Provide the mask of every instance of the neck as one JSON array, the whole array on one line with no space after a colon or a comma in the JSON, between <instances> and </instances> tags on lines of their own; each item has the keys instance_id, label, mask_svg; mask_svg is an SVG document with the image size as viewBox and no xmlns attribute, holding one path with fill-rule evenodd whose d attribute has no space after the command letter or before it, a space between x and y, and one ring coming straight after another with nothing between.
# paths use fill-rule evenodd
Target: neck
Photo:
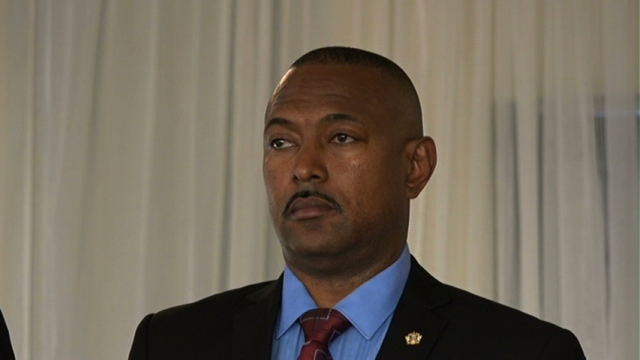
<instances>
[{"instance_id":1,"label":"neck","mask_svg":"<svg viewBox=\"0 0 640 360\"><path fill-rule=\"evenodd\" d=\"M380 261L373 262L361 269L353 270L355 269L333 272L321 271L307 267L298 267L291 263L287 262L291 269L305 286L316 303L321 308L332 308L364 283L383 271L394 263L400 256L404 247L396 251L390 251L386 257Z\"/></svg>"}]
</instances>

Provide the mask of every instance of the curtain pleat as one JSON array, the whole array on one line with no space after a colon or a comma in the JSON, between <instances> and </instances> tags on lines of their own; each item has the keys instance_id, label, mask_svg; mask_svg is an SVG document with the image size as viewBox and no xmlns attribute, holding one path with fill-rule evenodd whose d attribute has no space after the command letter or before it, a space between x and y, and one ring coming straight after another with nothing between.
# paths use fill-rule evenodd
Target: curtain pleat
<instances>
[{"instance_id":1,"label":"curtain pleat","mask_svg":"<svg viewBox=\"0 0 640 360\"><path fill-rule=\"evenodd\" d=\"M603 42L600 52L603 59L603 70L601 74L604 85L603 123L605 156L603 160L604 196L605 203L606 273L607 290L605 299L607 322L606 334L608 343L607 356L614 359L638 357L638 300L639 292L638 243L639 196L638 191L639 157L638 141L640 113L638 109L638 1L615 1L607 0L597 8L603 15L600 31Z\"/></svg>"}]
</instances>

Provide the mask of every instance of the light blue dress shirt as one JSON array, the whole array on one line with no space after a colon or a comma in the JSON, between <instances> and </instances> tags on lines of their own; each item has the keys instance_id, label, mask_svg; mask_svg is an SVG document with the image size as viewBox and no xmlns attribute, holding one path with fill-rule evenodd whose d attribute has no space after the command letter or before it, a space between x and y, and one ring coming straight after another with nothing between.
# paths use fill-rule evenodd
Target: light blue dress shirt
<instances>
[{"instance_id":1,"label":"light blue dress shirt","mask_svg":"<svg viewBox=\"0 0 640 360\"><path fill-rule=\"evenodd\" d=\"M389 267L362 285L335 306L353 325L329 345L329 349L335 360L370 359L375 359L386 334L394 312L408 277L411 263L409 251L406 246L399 259ZM281 360L296 360L305 341L304 334L297 319L305 312L318 307L304 285L287 266L284 272L282 305L277 322L273 343L272 359Z\"/></svg>"}]
</instances>

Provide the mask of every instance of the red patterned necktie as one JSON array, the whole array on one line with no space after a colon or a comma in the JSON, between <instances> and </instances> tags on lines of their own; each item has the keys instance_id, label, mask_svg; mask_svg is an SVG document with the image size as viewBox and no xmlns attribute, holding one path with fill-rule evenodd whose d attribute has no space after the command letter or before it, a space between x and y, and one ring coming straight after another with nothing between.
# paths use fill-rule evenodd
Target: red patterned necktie
<instances>
[{"instance_id":1,"label":"red patterned necktie","mask_svg":"<svg viewBox=\"0 0 640 360\"><path fill-rule=\"evenodd\" d=\"M331 341L336 338L352 325L338 310L321 308L308 311L301 316L299 320L305 334L306 343L303 346L300 354L297 360L332 360L333 358L329 351L328 346Z\"/></svg>"}]
</instances>

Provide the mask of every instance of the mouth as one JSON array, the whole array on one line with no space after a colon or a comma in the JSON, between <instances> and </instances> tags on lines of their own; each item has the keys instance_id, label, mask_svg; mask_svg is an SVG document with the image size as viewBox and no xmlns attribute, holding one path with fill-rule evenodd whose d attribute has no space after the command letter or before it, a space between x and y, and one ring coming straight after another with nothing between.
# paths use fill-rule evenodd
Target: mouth
<instances>
[{"instance_id":1,"label":"mouth","mask_svg":"<svg viewBox=\"0 0 640 360\"><path fill-rule=\"evenodd\" d=\"M288 203L285 209L284 216L292 220L309 220L332 214L332 213L341 212L340 205L335 200L328 196L320 193L304 191L304 192L296 193Z\"/></svg>"}]
</instances>

